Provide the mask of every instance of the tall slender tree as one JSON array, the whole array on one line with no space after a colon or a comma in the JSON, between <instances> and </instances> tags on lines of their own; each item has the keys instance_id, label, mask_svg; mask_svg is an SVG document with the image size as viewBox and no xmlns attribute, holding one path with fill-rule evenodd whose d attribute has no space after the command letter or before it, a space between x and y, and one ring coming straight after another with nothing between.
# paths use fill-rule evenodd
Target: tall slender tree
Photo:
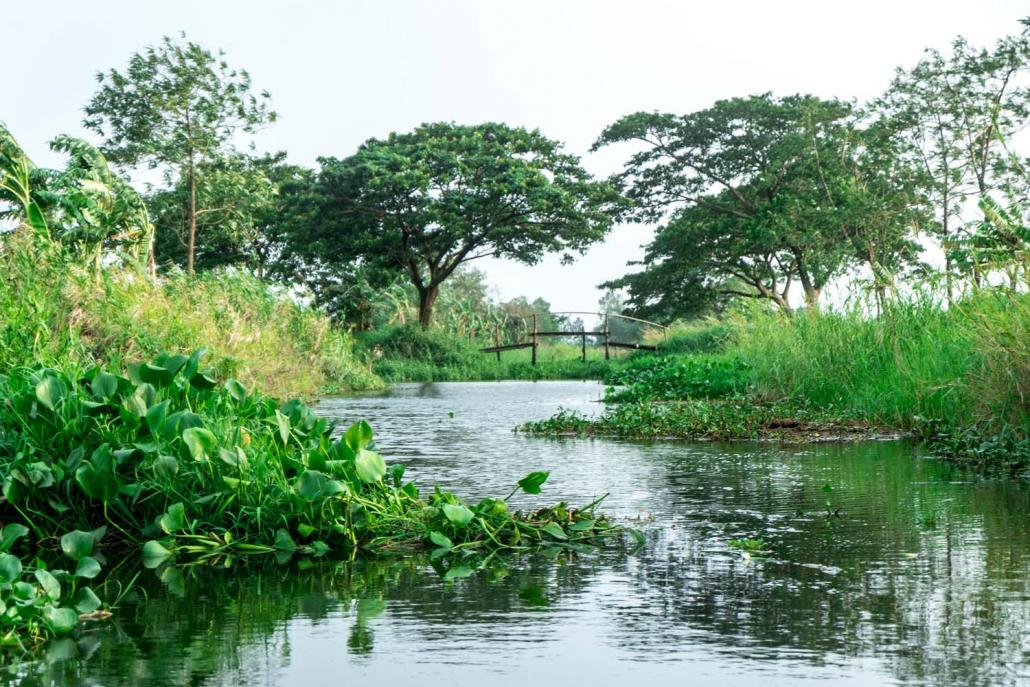
<instances>
[{"instance_id":1,"label":"tall slender tree","mask_svg":"<svg viewBox=\"0 0 1030 687\"><path fill-rule=\"evenodd\" d=\"M105 156L114 163L162 169L169 186L182 179L188 191L187 236L187 270L194 271L198 221L205 211L198 197L199 178L205 166L232 151L239 133L251 133L277 116L269 107L268 92L253 93L249 73L229 67L222 51L214 53L182 36L178 41L166 36L159 44L132 55L124 72L114 69L98 74L99 89L85 108L84 126L105 138L101 147Z\"/></svg>"}]
</instances>

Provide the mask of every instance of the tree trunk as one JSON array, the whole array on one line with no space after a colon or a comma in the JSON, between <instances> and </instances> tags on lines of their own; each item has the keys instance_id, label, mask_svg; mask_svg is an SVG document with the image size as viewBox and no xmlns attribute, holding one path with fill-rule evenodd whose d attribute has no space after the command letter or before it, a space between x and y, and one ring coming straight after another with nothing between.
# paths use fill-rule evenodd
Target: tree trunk
<instances>
[{"instance_id":1,"label":"tree trunk","mask_svg":"<svg viewBox=\"0 0 1030 687\"><path fill-rule=\"evenodd\" d=\"M433 309L439 292L439 285L430 284L429 286L418 288L419 298L419 323L422 329L428 329L432 320Z\"/></svg>"},{"instance_id":2,"label":"tree trunk","mask_svg":"<svg viewBox=\"0 0 1030 687\"><path fill-rule=\"evenodd\" d=\"M188 245L187 270L189 274L194 274L194 268L197 222L196 192L197 188L194 161L191 153L189 161L190 204L189 213L190 224L189 229Z\"/></svg>"}]
</instances>

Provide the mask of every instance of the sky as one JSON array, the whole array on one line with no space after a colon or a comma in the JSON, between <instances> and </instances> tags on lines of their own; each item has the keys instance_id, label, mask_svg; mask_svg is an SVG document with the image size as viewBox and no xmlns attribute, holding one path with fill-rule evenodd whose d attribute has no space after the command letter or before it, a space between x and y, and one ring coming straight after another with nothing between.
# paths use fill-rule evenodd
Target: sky
<instances>
[{"instance_id":1,"label":"sky","mask_svg":"<svg viewBox=\"0 0 1030 687\"><path fill-rule=\"evenodd\" d=\"M1027 0L864 0L695 2L663 0L388 0L284 1L260 0L90 1L48 0L29 3L0 0L0 27L5 53L4 87L0 91L0 116L37 165L61 164L46 143L60 132L95 139L81 127L82 108L94 92L96 71L124 67L131 53L183 30L189 40L226 51L229 64L249 70L256 88L270 91L279 120L256 137L258 150L287 150L293 163L313 165L318 156L347 157L363 141L437 120L471 124L492 120L535 128L562 142L595 174L605 176L618 170L627 151L612 147L591 155L589 147L606 125L628 113L657 110L681 114L705 108L719 99L765 92L867 100L885 90L896 67L914 64L925 47L945 48L957 34L984 45L1019 29L1018 20L1030 14ZM555 255L532 267L490 258L472 263L485 270L498 298L543 297L557 310L596 309L599 283L636 269L626 262L641 259L654 228L624 224L568 267Z\"/></svg>"}]
</instances>

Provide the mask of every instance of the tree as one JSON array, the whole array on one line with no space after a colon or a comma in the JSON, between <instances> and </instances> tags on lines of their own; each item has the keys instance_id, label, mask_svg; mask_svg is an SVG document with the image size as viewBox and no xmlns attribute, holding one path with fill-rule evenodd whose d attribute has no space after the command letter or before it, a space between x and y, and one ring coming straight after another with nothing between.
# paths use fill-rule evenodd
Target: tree
<instances>
[{"instance_id":1,"label":"tree","mask_svg":"<svg viewBox=\"0 0 1030 687\"><path fill-rule=\"evenodd\" d=\"M537 132L496 123L471 126L439 123L422 125L413 132L366 141L353 156L344 159L324 158L318 180L318 218L293 239L296 245L326 263L347 263L357 260L391 270L402 270L418 292L420 326L429 327L440 286L459 266L486 256L506 257L533 265L547 252L580 251L606 234L613 221L608 209L621 199L607 183L597 182L580 166L578 158L562 152L561 145Z\"/></svg>"},{"instance_id":2,"label":"tree","mask_svg":"<svg viewBox=\"0 0 1030 687\"><path fill-rule=\"evenodd\" d=\"M1018 183L1018 168L1012 164L1004 144L1026 126L1030 110L1030 20L1023 20L1024 30L1019 34L1002 38L992 49L975 49L961 36L953 42L950 55L928 49L921 61L907 71L899 68L889 90L872 104L875 110L895 127L909 154L924 169L926 190L932 201L937 224L933 233L944 244L949 300L952 292L952 268L957 246L970 240L969 230L991 223L990 211L983 211L983 220L971 223L963 219L963 210L969 206L967 199L978 196L982 199L995 190ZM981 280L976 263L959 258L972 269L974 286Z\"/></svg>"},{"instance_id":3,"label":"tree","mask_svg":"<svg viewBox=\"0 0 1030 687\"><path fill-rule=\"evenodd\" d=\"M286 223L290 217L294 189L309 182L311 170L286 163L284 152L257 157L241 154L228 155L198 166L197 200L203 211L196 219L197 234L194 263L197 269L207 269L224 265L238 265L251 270L262 279L281 251ZM189 246L190 188L185 179L150 196L149 203L159 237L157 251L166 260L186 266Z\"/></svg>"},{"instance_id":4,"label":"tree","mask_svg":"<svg viewBox=\"0 0 1030 687\"><path fill-rule=\"evenodd\" d=\"M230 69L220 50L217 56L194 42L179 43L166 36L159 45L132 55L124 72L113 69L97 75L100 88L85 108L84 126L105 138L101 150L112 162L132 166L146 164L150 169L163 168L167 185L183 179L188 192L187 231L187 270L193 272L199 218L211 210L197 200L201 174L233 148L234 138L240 132L251 133L266 122L274 121L277 115L269 109L269 95L266 91L256 95L251 92L251 80L247 71Z\"/></svg>"},{"instance_id":5,"label":"tree","mask_svg":"<svg viewBox=\"0 0 1030 687\"><path fill-rule=\"evenodd\" d=\"M687 281L731 295L765 298L788 310L787 291L795 278L801 283L807 306L816 307L824 284L842 271L848 260L839 214L827 210L842 208L833 191L842 180L831 175L848 149L850 105L801 95L779 98L767 94L716 102L711 108L683 116L655 113L636 113L623 118L603 131L593 150L622 141L642 145L615 180L637 204L629 213L630 218L655 221L670 219L662 233L688 232L687 248L695 268L707 274L684 274L679 267L673 268ZM650 250L649 261L671 256Z\"/></svg>"}]
</instances>

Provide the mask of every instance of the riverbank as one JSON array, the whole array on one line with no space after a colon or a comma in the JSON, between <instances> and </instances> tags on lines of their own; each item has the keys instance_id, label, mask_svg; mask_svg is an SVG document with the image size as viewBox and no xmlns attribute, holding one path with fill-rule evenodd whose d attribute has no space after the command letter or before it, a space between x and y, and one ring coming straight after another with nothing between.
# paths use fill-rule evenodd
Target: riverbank
<instances>
[{"instance_id":1,"label":"riverbank","mask_svg":"<svg viewBox=\"0 0 1030 687\"><path fill-rule=\"evenodd\" d=\"M1030 418L1026 399L1030 394L1030 295L986 289L945 309L929 301L898 302L876 318L854 310L781 316L753 312L723 320L684 326L673 332L669 349L678 352L656 357L637 356L607 370L603 380L610 385L604 412L592 418L564 412L520 427L527 433L551 435L578 434L635 438L730 439L789 441L859 440L878 437L911 436L936 455L1022 473L1030 463Z\"/></svg>"}]
</instances>

